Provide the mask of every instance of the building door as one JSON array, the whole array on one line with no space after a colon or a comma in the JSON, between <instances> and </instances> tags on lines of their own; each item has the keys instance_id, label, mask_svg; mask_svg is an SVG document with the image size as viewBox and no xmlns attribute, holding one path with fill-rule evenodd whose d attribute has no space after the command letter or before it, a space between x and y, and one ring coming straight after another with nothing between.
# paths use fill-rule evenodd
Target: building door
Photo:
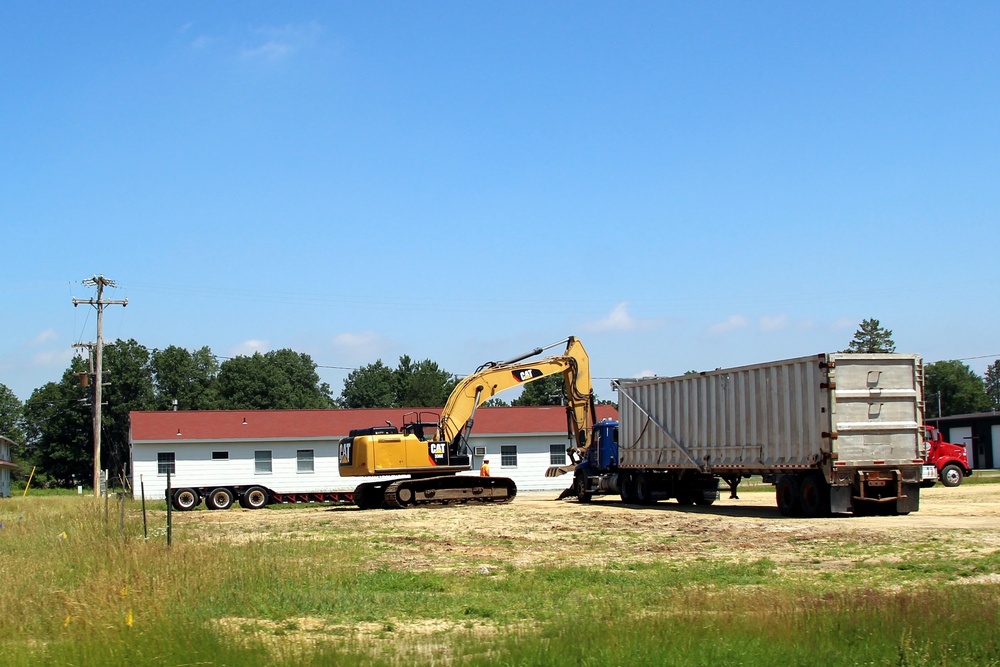
<instances>
[{"instance_id":1,"label":"building door","mask_svg":"<svg viewBox=\"0 0 1000 667\"><path fill-rule=\"evenodd\" d=\"M992 464L993 468L1000 468L1000 424L991 426L992 457Z\"/></svg>"},{"instance_id":2,"label":"building door","mask_svg":"<svg viewBox=\"0 0 1000 667\"><path fill-rule=\"evenodd\" d=\"M975 468L979 467L975 464L974 451L974 445L972 439L972 427L954 427L949 429L948 441L957 445L964 445L966 448L970 467Z\"/></svg>"}]
</instances>

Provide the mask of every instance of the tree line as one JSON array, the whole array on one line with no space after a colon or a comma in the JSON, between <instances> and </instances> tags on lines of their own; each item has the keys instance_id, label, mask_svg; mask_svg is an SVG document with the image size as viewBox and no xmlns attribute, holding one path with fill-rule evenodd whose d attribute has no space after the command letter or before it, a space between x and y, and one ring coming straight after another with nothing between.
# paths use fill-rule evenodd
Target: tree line
<instances>
[{"instance_id":1,"label":"tree line","mask_svg":"<svg viewBox=\"0 0 1000 667\"><path fill-rule=\"evenodd\" d=\"M193 351L176 346L150 350L132 339L107 344L104 351L105 384L102 417L102 467L121 472L129 460L129 412L137 410L227 410L362 408L441 408L460 379L428 358L418 362L404 354L393 369L380 360L349 372L340 395L334 398L328 384L320 381L316 364L309 355L286 349L221 360L206 346ZM24 480L33 466L41 483L71 486L91 478L93 382L86 359L75 357L58 382L50 382L35 390L23 404L7 387L0 383L0 434L17 443L14 458L20 469L14 475ZM1000 360L994 361L982 378L961 361L938 361L925 366L925 418L979 412L1000 408ZM864 320L844 352L895 352L892 333L875 319ZM562 378L555 374L530 383L510 405L558 405L562 399ZM508 405L496 396L485 405Z\"/></svg>"},{"instance_id":2,"label":"tree line","mask_svg":"<svg viewBox=\"0 0 1000 667\"><path fill-rule=\"evenodd\" d=\"M129 412L145 410L230 410L442 407L460 378L428 359L415 361L405 354L394 369L379 361L351 371L338 398L333 396L329 385L321 381L311 356L286 349L221 360L207 346L193 351L176 346L151 350L134 340L118 341L105 345L102 423L102 468L120 472L129 462ZM50 382L35 390L23 404L6 386L0 383L0 434L15 442L14 461L19 465L14 478L25 479L33 467L39 483L70 487L91 479L93 442L92 419L94 381L86 358L74 358L58 382ZM512 402L516 405L559 404L561 378L552 375L527 386L523 395ZM507 405L495 398L488 405Z\"/></svg>"}]
</instances>

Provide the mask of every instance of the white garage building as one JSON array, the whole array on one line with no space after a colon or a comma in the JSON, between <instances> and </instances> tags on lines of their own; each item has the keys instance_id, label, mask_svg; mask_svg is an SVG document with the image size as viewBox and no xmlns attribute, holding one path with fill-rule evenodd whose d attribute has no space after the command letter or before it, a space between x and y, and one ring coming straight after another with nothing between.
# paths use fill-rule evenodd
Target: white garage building
<instances>
[{"instance_id":1,"label":"white garage building","mask_svg":"<svg viewBox=\"0 0 1000 667\"><path fill-rule=\"evenodd\" d=\"M16 464L13 463L12 454L14 442L6 437L0 436L0 497L11 497L11 472L16 469Z\"/></svg>"},{"instance_id":2,"label":"white garage building","mask_svg":"<svg viewBox=\"0 0 1000 667\"><path fill-rule=\"evenodd\" d=\"M410 409L361 409L349 410L196 411L131 412L131 475L136 497L143 487L146 499L163 499L169 471L173 488L224 485L260 485L284 494L352 491L360 483L374 478L341 478L338 471L339 441L352 430L390 423L401 427ZM489 459L492 475L513 478L519 490L562 490L571 483L571 477L545 478L544 473L549 466L569 463L565 452L569 445L565 407L527 407L479 408L469 442L476 452L476 469L483 458ZM597 406L597 419L618 418L614 406Z\"/></svg>"}]
</instances>

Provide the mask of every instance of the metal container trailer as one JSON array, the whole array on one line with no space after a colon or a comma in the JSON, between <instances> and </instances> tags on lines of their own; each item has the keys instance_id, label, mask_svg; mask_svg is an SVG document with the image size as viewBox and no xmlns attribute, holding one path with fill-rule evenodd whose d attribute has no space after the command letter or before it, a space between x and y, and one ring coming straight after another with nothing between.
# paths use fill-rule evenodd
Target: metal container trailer
<instances>
[{"instance_id":1,"label":"metal container trailer","mask_svg":"<svg viewBox=\"0 0 1000 667\"><path fill-rule=\"evenodd\" d=\"M817 516L835 512L865 513L883 511L903 514L917 510L925 445L922 430L922 362L918 355L828 353L811 356L675 377L619 380L614 383L619 395L619 422L598 424L592 446L576 471L576 495L583 500L596 493L619 493L626 502L649 503L673 497L680 503L711 504L718 496L718 479L726 481L735 497L739 481L754 474L775 485L778 507L783 515Z\"/></svg>"}]
</instances>

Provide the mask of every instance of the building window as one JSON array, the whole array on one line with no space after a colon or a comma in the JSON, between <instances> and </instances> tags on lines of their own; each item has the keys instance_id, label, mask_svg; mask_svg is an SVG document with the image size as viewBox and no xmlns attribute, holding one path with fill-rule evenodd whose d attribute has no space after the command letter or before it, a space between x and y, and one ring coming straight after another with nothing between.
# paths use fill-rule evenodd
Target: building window
<instances>
[{"instance_id":1,"label":"building window","mask_svg":"<svg viewBox=\"0 0 1000 667\"><path fill-rule=\"evenodd\" d=\"M270 474L272 471L272 455L270 450L259 450L255 452L255 474Z\"/></svg>"},{"instance_id":2,"label":"building window","mask_svg":"<svg viewBox=\"0 0 1000 667\"><path fill-rule=\"evenodd\" d=\"M310 473L314 472L314 450L297 450L297 473Z\"/></svg>"},{"instance_id":3,"label":"building window","mask_svg":"<svg viewBox=\"0 0 1000 667\"><path fill-rule=\"evenodd\" d=\"M229 460L229 451L213 451L212 454L212 460Z\"/></svg>"},{"instance_id":4,"label":"building window","mask_svg":"<svg viewBox=\"0 0 1000 667\"><path fill-rule=\"evenodd\" d=\"M566 461L566 450L564 446L559 444L552 444L550 447L550 465L559 466L565 465Z\"/></svg>"},{"instance_id":5,"label":"building window","mask_svg":"<svg viewBox=\"0 0 1000 667\"><path fill-rule=\"evenodd\" d=\"M162 452L157 454L158 475L176 474L175 465L175 452Z\"/></svg>"},{"instance_id":6,"label":"building window","mask_svg":"<svg viewBox=\"0 0 1000 667\"><path fill-rule=\"evenodd\" d=\"M517 467L517 445L501 445L501 467Z\"/></svg>"}]
</instances>

